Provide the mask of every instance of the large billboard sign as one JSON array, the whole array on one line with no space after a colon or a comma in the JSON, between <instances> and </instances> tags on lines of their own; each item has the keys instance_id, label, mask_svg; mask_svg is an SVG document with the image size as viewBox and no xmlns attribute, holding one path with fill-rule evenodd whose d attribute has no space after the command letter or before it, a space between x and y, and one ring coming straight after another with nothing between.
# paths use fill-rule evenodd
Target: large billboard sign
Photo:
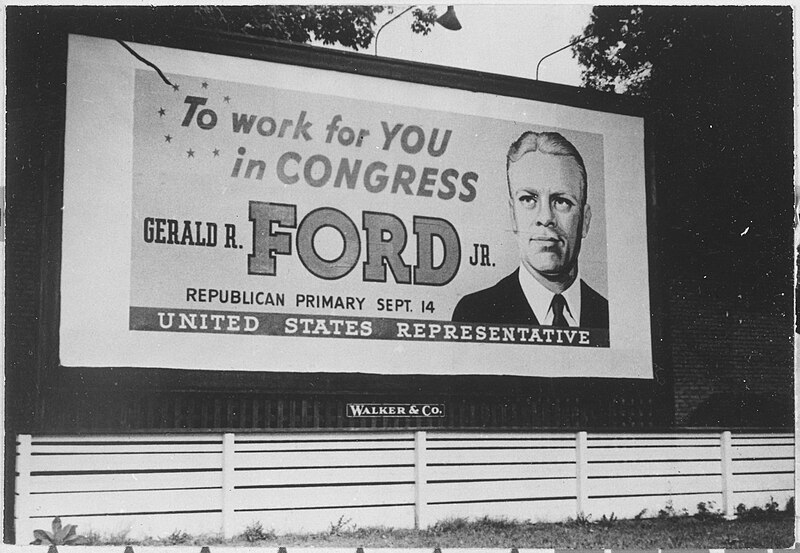
<instances>
[{"instance_id":1,"label":"large billboard sign","mask_svg":"<svg viewBox=\"0 0 800 553\"><path fill-rule=\"evenodd\" d=\"M114 41L72 35L69 46L61 288L60 356L62 365L431 374L491 374L651 378L652 372L648 271L643 122L641 118L505 96L306 67L137 44L130 47L160 68L162 76Z\"/></svg>"}]
</instances>

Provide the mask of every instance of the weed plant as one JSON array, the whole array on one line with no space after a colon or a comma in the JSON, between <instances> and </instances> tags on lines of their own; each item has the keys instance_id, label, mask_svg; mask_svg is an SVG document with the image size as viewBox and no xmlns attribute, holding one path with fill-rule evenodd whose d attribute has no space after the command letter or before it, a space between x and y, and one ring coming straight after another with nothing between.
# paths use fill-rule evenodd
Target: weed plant
<instances>
[{"instance_id":1,"label":"weed plant","mask_svg":"<svg viewBox=\"0 0 800 553\"><path fill-rule=\"evenodd\" d=\"M84 536L78 535L76 530L77 526L73 524L68 524L63 526L60 517L55 517L52 522L50 532L42 529L38 529L34 530L34 540L30 543L33 545L47 544L55 546L62 545L84 545L88 539Z\"/></svg>"},{"instance_id":2,"label":"weed plant","mask_svg":"<svg viewBox=\"0 0 800 553\"><path fill-rule=\"evenodd\" d=\"M756 506L749 508L740 503L736 508L736 519L743 520L755 521L772 519L787 514L794 515L794 498L791 498L787 503L785 512L781 512L778 503L771 497L769 502L763 507Z\"/></svg>"},{"instance_id":3,"label":"weed plant","mask_svg":"<svg viewBox=\"0 0 800 553\"><path fill-rule=\"evenodd\" d=\"M275 539L276 535L274 531L270 530L265 530L262 523L259 521L255 521L248 525L240 535L240 539L248 543L256 543Z\"/></svg>"}]
</instances>

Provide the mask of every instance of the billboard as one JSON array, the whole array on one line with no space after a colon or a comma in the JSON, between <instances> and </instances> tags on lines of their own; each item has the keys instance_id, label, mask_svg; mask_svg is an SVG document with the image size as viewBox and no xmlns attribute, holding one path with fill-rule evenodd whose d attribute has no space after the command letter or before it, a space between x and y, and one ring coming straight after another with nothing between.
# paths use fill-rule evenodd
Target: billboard
<instances>
[{"instance_id":1,"label":"billboard","mask_svg":"<svg viewBox=\"0 0 800 553\"><path fill-rule=\"evenodd\" d=\"M114 41L72 35L69 46L61 288L60 354L62 365L188 368L227 370L365 372L393 374L490 374L648 378L652 377L643 131L642 118L516 98L335 71L131 43L135 51L158 66L162 76Z\"/></svg>"}]
</instances>

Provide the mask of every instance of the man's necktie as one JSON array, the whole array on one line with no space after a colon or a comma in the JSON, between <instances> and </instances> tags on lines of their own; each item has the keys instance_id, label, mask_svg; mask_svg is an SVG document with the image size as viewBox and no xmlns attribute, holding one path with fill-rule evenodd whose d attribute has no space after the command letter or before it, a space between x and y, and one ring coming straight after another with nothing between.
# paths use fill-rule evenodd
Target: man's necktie
<instances>
[{"instance_id":1,"label":"man's necktie","mask_svg":"<svg viewBox=\"0 0 800 553\"><path fill-rule=\"evenodd\" d=\"M564 309L566 306L566 301L561 294L554 294L551 304L551 308L553 313L553 317L552 326L558 328L568 328L569 326L564 314Z\"/></svg>"}]
</instances>

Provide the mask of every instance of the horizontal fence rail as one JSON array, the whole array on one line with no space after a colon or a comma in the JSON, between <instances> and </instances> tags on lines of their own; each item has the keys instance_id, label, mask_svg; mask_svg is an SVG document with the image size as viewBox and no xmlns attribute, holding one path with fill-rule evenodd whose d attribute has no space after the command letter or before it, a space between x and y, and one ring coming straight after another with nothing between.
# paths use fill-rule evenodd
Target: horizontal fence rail
<instances>
[{"instance_id":1,"label":"horizontal fence rail","mask_svg":"<svg viewBox=\"0 0 800 553\"><path fill-rule=\"evenodd\" d=\"M196 534L221 533L230 538L256 522L277 532L326 530L354 526L426 527L449 517L504 517L522 520L556 521L579 516L656 516L660 509L694 512L701 501L731 517L737 505L756 506L775 500L782 506L794 494L794 435L787 433L553 433L407 431L392 433L370 432L351 433L132 435L86 436L18 436L15 518L18 544L29 542L36 528L47 528L57 515L83 533L95 532L102 536L157 537L180 531Z\"/></svg>"}]
</instances>

